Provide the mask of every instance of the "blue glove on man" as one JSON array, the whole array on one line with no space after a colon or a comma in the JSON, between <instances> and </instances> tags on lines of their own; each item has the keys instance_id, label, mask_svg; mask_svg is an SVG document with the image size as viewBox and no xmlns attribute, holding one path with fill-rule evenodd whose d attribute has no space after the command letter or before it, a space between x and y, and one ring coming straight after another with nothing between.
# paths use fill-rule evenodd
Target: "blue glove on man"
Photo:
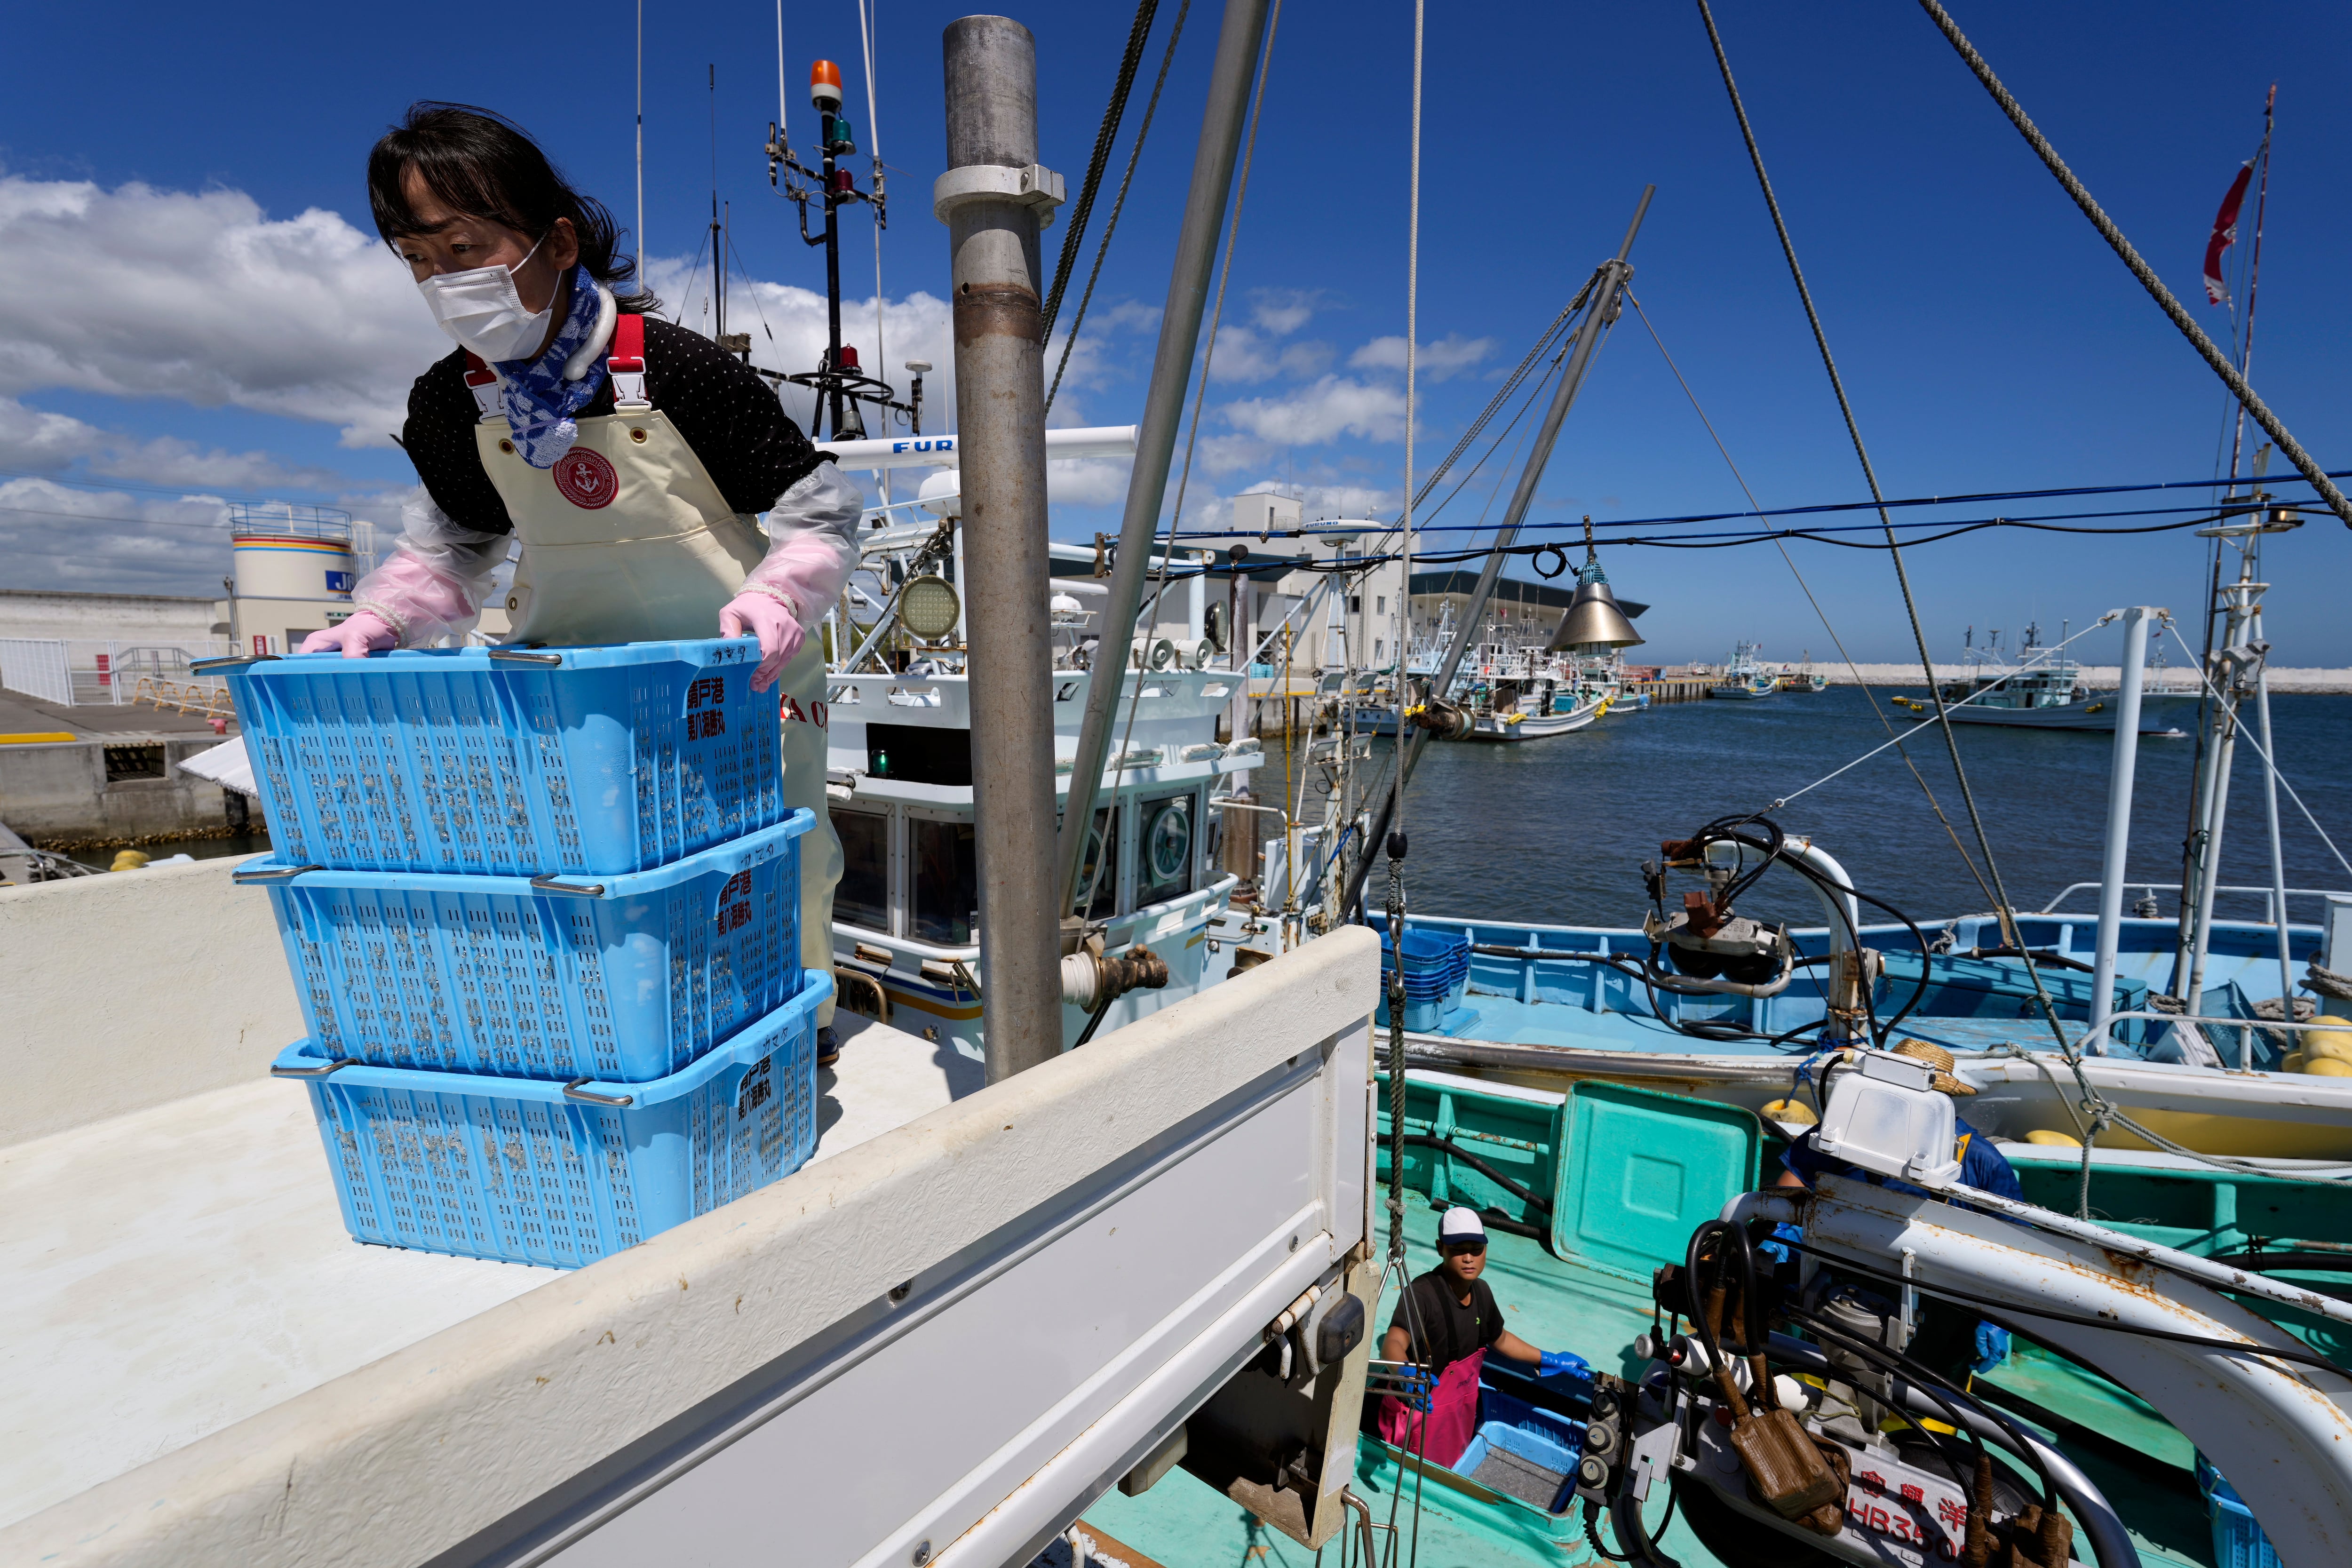
<instances>
[{"instance_id":1,"label":"blue glove on man","mask_svg":"<svg viewBox=\"0 0 2352 1568\"><path fill-rule=\"evenodd\" d=\"M1975 1357L1971 1364L1973 1372L1987 1374L2006 1360L2010 1352L2011 1337L2009 1331L1992 1323L1979 1320L1976 1325L1974 1334Z\"/></svg>"},{"instance_id":2,"label":"blue glove on man","mask_svg":"<svg viewBox=\"0 0 2352 1568\"><path fill-rule=\"evenodd\" d=\"M1431 1408L1431 1400L1436 1383L1434 1375L1417 1365L1407 1364L1399 1368L1396 1377L1402 1390L1398 1397L1408 1409L1420 1414L1427 1414Z\"/></svg>"},{"instance_id":3,"label":"blue glove on man","mask_svg":"<svg viewBox=\"0 0 2352 1568\"><path fill-rule=\"evenodd\" d=\"M1573 1352L1562 1351L1553 1351L1541 1352L1538 1376L1549 1377L1565 1374L1588 1379L1591 1376L1588 1362Z\"/></svg>"}]
</instances>

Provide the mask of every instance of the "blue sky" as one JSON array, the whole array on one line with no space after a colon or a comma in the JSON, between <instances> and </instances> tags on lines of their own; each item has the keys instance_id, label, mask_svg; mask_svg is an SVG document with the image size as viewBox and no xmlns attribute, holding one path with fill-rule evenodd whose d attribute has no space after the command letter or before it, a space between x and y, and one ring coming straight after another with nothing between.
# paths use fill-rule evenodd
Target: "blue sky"
<instances>
[{"instance_id":1,"label":"blue sky","mask_svg":"<svg viewBox=\"0 0 2352 1568\"><path fill-rule=\"evenodd\" d=\"M33 11L12 20L13 90L0 105L0 548L11 581L203 590L218 576L215 496L340 500L390 524L411 475L381 432L438 342L395 263L370 244L360 172L371 139L413 98L473 100L513 114L632 226L632 7L588 0L559 11L484 13L450 26L371 7L149 7ZM1836 3L1782 8L1727 0L1717 14L1884 483L1892 495L2199 478L2212 474L2224 395L1915 7ZM1422 305L1423 465L1441 453L1617 237L1643 183L1660 191L1635 252L1634 291L1767 506L1857 499L1864 493L1736 133L1694 7L1432 6L1427 70ZM2209 326L2197 274L2214 206L2259 138L2263 92L2275 79L2281 104L2253 381L2323 463L2352 468L2351 399L2335 368L2352 321L2340 283L2349 136L2336 79L2352 22L2340 5L1969 5L1954 13L2093 190ZM1287 0L1187 519L1218 520L1197 498L1292 483L1320 510L1392 507L1402 478L1396 377L1377 341L1402 333L1408 6ZM760 145L777 100L772 5L650 6L646 25L647 233L656 279L697 325L708 287L682 287L710 205L714 63L719 188L748 279L730 306L770 364L804 345L821 266L768 187ZM1606 347L1548 473L1534 519L1624 518L1738 507L1740 494L1646 334L1630 319ZM2181 535L2094 541L1994 531L1910 552L1931 643L1954 649L1964 626L2077 624L2125 601L2194 605L2201 550ZM1219 8L1198 0L1056 422L1128 423L1139 408ZM939 31L957 9L885 0L877 68L895 208L884 251L889 355L944 361L945 233L927 210L941 153ZM1626 596L1648 601L1651 658L1718 658L1737 637L1825 659L1829 642L1776 551L1616 550L1607 564ZM1129 20L1123 5L1036 6L1045 159L1077 181ZM2272 634L2284 664L2352 664L2352 621L2335 612L2347 539L2325 515L2270 548ZM1857 658L1906 658L1909 638L1884 555L1800 543L1792 554ZM862 137L866 113L854 3L786 6L793 135L814 139L802 83L813 53L841 59ZM1056 476L1056 532L1116 527L1119 475L1100 468ZM852 320L872 326L871 226L850 216ZM1454 505L1474 521L1484 479Z\"/></svg>"}]
</instances>

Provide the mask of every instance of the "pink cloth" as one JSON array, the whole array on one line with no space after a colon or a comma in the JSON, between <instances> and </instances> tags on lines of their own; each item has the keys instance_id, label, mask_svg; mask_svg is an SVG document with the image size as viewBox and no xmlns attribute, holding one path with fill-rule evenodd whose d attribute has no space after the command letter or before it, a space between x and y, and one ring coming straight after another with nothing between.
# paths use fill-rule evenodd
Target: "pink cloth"
<instances>
[{"instance_id":1,"label":"pink cloth","mask_svg":"<svg viewBox=\"0 0 2352 1568\"><path fill-rule=\"evenodd\" d=\"M394 628L373 611L362 609L334 626L309 634L299 650L302 655L339 651L347 658L362 658L370 651L394 648L400 637Z\"/></svg>"},{"instance_id":2,"label":"pink cloth","mask_svg":"<svg viewBox=\"0 0 2352 1568\"><path fill-rule=\"evenodd\" d=\"M1446 1366L1430 1397L1430 1410L1423 1415L1391 1395L1382 1398L1378 1419L1379 1435L1384 1441L1451 1468L1475 1434L1479 1407L1479 1379L1486 1352L1482 1349Z\"/></svg>"},{"instance_id":3,"label":"pink cloth","mask_svg":"<svg viewBox=\"0 0 2352 1568\"><path fill-rule=\"evenodd\" d=\"M722 637L757 636L762 657L752 676L751 688L762 692L774 683L782 670L802 646L806 636L790 604L770 592L748 587L722 607L719 616L719 632Z\"/></svg>"},{"instance_id":4,"label":"pink cloth","mask_svg":"<svg viewBox=\"0 0 2352 1568\"><path fill-rule=\"evenodd\" d=\"M478 614L487 577L473 583L425 562L404 539L376 569L367 574L353 590L353 601L395 630L399 646L415 647L470 626Z\"/></svg>"}]
</instances>

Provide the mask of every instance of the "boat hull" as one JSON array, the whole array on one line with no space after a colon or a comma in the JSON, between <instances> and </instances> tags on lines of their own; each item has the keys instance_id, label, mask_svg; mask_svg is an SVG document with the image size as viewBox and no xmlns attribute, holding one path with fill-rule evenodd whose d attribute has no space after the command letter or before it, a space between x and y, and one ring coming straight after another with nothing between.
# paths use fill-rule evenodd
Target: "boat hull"
<instances>
[{"instance_id":1,"label":"boat hull","mask_svg":"<svg viewBox=\"0 0 2352 1568\"><path fill-rule=\"evenodd\" d=\"M1976 704L1948 706L1946 710L1953 723L2089 731L2112 733L2116 727L2116 705L2111 695L2086 702L2041 709L1993 709ZM2144 699L2138 732L2144 735L2186 734L2194 724L2195 698L2165 696ZM1909 708L1908 716L1916 722L1932 721L1937 716L1931 704Z\"/></svg>"}]
</instances>

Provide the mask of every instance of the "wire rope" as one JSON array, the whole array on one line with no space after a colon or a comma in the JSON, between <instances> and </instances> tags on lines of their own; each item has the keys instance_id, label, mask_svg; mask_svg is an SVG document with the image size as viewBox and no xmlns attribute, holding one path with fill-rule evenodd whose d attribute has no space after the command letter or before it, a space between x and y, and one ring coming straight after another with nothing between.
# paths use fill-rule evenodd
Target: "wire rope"
<instances>
[{"instance_id":1,"label":"wire rope","mask_svg":"<svg viewBox=\"0 0 2352 1568\"><path fill-rule=\"evenodd\" d=\"M1165 48L1160 68L1101 238L1069 333L1066 338L1045 400L1045 412L1049 414L1068 364L1127 197L1180 41L1189 10L1190 0L1181 0Z\"/></svg>"},{"instance_id":2,"label":"wire rope","mask_svg":"<svg viewBox=\"0 0 2352 1568\"><path fill-rule=\"evenodd\" d=\"M1147 602L1156 626L1160 604L1175 554L1174 538L1179 531L1200 421L1250 179L1266 81L1280 19L1282 0L1273 0L1261 53L1234 197L1187 437L1170 526L1169 543L1163 546ZM1139 671L1128 706L1112 788L1114 798L1123 777L1143 688L1148 684L1149 668ZM1124 672L1129 660L1129 649L1110 650L1097 647L1096 660L1116 658L1115 670ZM1097 860L1096 878L1090 881L1087 907L1091 907L1093 890L1111 857L1108 844Z\"/></svg>"},{"instance_id":3,"label":"wire rope","mask_svg":"<svg viewBox=\"0 0 2352 1568\"><path fill-rule=\"evenodd\" d=\"M1139 0L1112 90L1092 152L1078 199L1073 205L1052 284L1042 312L1041 341L1049 337L1080 252L1097 194L1156 14L1158 0Z\"/></svg>"},{"instance_id":4,"label":"wire rope","mask_svg":"<svg viewBox=\"0 0 2352 1568\"><path fill-rule=\"evenodd\" d=\"M2056 152L1937 0L1920 0L1921 5L2053 176L2166 314L2242 405L2347 527L2352 527L2352 502L2324 473L2225 355L2184 309Z\"/></svg>"},{"instance_id":5,"label":"wire rope","mask_svg":"<svg viewBox=\"0 0 2352 1568\"><path fill-rule=\"evenodd\" d=\"M1888 745L1897 744L1900 739L1889 715L1879 702L1874 691L1863 678L1858 667L1781 539L1775 536L1773 542L1850 671L1889 736ZM1692 389L1664 344L1662 338L1636 297L1632 296L1629 289L1627 297L1694 409L1750 505L1761 516L1763 510ZM1956 828L1944 811L1916 763L1906 751L1902 754L1906 766L1920 787L1935 816L1947 832L1956 851L1990 902L1993 895L1960 841ZM1792 795L1775 803L1775 808L1796 796Z\"/></svg>"},{"instance_id":6,"label":"wire rope","mask_svg":"<svg viewBox=\"0 0 2352 1568\"><path fill-rule=\"evenodd\" d=\"M1883 494L1769 179L1707 0L1696 0L1772 221L1871 495L1875 501ZM1994 897L1996 912L2011 945L2023 953L2027 946L2016 933L2015 919L1951 726L1893 524L1882 506L1879 513L1919 658L1962 799ZM2030 956L2021 960L2053 1038L2064 1048L2064 1031L2038 970Z\"/></svg>"}]
</instances>

